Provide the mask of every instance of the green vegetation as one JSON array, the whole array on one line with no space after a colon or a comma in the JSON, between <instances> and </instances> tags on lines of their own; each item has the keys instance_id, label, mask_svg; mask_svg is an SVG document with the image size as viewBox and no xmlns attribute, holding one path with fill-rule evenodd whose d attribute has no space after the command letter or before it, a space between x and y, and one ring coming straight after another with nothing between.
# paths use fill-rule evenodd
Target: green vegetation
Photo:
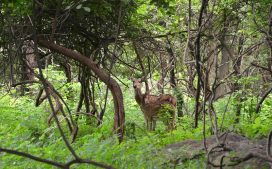
<instances>
[{"instance_id":1,"label":"green vegetation","mask_svg":"<svg viewBox=\"0 0 272 169\"><path fill-rule=\"evenodd\" d=\"M78 168L129 168L133 169L188 168L232 167L238 165L242 168L252 164L265 165L272 162L272 112L272 0L253 0L249 1L227 0L89 0L0 0L0 169L20 168L59 168L63 169ZM254 139L256 147L251 148Z\"/></svg>"},{"instance_id":2,"label":"green vegetation","mask_svg":"<svg viewBox=\"0 0 272 169\"><path fill-rule=\"evenodd\" d=\"M156 131L152 132L146 132L143 115L131 94L131 88L126 88L124 91L126 110L126 116L127 132L131 132L120 145L112 132L112 125L113 121L111 117L113 112L113 105L109 103L103 125L97 128L93 125L86 123L86 117L82 116L79 120L79 132L75 143L71 144L74 148L82 157L91 159L113 165L117 168L158 168L169 166L166 168L173 166L169 158L164 155L160 150L166 145L188 139L203 139L202 130L203 127L202 122L197 129L192 128L193 120L192 115L186 115L177 120L177 129L170 132L165 132L165 127L163 123L158 123L158 127ZM34 102L32 96L16 97L16 91L12 91L10 95L2 97L0 101L0 110L1 114L0 119L0 133L1 147L6 147L30 153L37 156L58 161L66 161L72 158L64 144L55 125L47 126L46 119L50 111L48 102L39 107L34 107ZM235 100L231 97L228 109L225 109L229 98L227 97L216 102L216 109L218 113L218 122L221 123L224 117L224 122L221 129L224 131L231 130L252 138L261 138L266 137L272 127L271 121L272 117L270 110L272 99L267 99L264 104L260 114L255 114L251 107L256 105L256 100L248 98L242 105L242 112L239 124L234 124L235 118L234 110ZM0 165L2 169L15 168L51 168L51 166L13 155L2 153L0 157ZM196 160L188 161L180 167L183 168L197 168L205 166L205 158L200 158L203 160ZM165 105L160 112L167 111L172 111L171 107ZM75 165L74 168L90 168L90 166L84 165ZM78 84L71 84L74 90L78 90L77 88ZM72 101L68 101L71 107L75 106ZM186 103L186 105L193 104L192 100ZM58 72L50 72L57 76ZM208 129L206 134L211 135ZM135 130L128 129L132 126Z\"/></svg>"}]
</instances>

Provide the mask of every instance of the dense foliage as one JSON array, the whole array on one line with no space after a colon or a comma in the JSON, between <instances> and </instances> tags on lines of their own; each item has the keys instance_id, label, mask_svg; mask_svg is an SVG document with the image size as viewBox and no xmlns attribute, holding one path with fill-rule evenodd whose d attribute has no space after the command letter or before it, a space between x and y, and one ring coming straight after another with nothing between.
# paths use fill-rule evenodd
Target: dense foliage
<instances>
[{"instance_id":1,"label":"dense foliage","mask_svg":"<svg viewBox=\"0 0 272 169\"><path fill-rule=\"evenodd\" d=\"M272 131L271 94L272 70L272 0L253 0L249 1L225 0L99 0L32 0L2 0L0 4L0 95L0 169L19 168L49 168L53 166L61 168L173 168L203 168L213 164L208 159L214 147L210 147L196 157L186 158L194 150L184 147L169 155L164 152L167 145L187 140L204 140L213 134L218 140L222 133L234 132L251 139L264 139L269 135L265 155L256 154L252 157L272 162L271 145ZM149 131L146 126L151 118L157 123L156 131ZM166 126L174 119L177 129L168 131ZM140 79L141 86L134 86L134 78ZM216 145L226 150L225 144L218 141ZM147 113L155 114L148 120ZM232 158L240 163L244 161L238 158ZM152 106L159 107L158 111L152 110ZM234 153L228 156L233 157Z\"/></svg>"}]
</instances>

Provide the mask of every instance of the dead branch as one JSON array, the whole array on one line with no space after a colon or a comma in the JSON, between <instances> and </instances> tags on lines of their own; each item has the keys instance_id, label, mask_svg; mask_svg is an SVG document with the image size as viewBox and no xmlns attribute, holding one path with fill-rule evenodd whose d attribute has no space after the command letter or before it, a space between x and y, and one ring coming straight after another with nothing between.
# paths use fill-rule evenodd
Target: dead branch
<instances>
[{"instance_id":1,"label":"dead branch","mask_svg":"<svg viewBox=\"0 0 272 169\"><path fill-rule=\"evenodd\" d=\"M45 159L40 158L27 153L14 150L8 149L0 148L0 152L3 152L16 155L19 156L24 157L40 162L51 165L56 167L63 168L64 168L64 164L62 163L57 162Z\"/></svg>"}]
</instances>

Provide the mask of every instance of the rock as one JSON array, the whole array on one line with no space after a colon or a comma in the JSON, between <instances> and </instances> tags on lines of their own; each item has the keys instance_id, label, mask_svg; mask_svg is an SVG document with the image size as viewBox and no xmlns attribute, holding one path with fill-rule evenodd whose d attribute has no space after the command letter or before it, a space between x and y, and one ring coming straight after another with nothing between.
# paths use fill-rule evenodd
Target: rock
<instances>
[{"instance_id":1,"label":"rock","mask_svg":"<svg viewBox=\"0 0 272 169\"><path fill-rule=\"evenodd\" d=\"M218 143L215 136L208 137L206 140L207 152L205 150L203 140L188 140L166 146L162 151L165 156L168 160L173 166L182 165L185 161L192 160L197 160L204 156L206 160L203 161L204 164L207 160L208 153L209 155L209 160L214 164L218 166L223 156L225 156L223 162L225 165L223 168L239 169L250 168L272 168L272 164L266 161L259 158L251 158L245 161L244 161L237 165L233 166L227 166L227 165L237 163L237 159L246 157L250 153L258 154L262 156L266 157L266 139L258 140L250 140L247 138L237 134L233 133L228 133L220 136ZM202 164L208 168L220 168L209 164L210 165Z\"/></svg>"}]
</instances>

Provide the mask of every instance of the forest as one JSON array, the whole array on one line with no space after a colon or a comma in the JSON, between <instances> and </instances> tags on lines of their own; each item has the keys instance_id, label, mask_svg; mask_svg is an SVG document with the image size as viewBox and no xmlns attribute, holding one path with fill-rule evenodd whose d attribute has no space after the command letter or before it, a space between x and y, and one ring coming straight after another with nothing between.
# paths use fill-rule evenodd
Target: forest
<instances>
[{"instance_id":1,"label":"forest","mask_svg":"<svg viewBox=\"0 0 272 169\"><path fill-rule=\"evenodd\" d=\"M267 169L272 168L272 75L272 0L267 0L0 0L0 169L45 169L58 168L67 169L112 168L129 169L197 169L208 168Z\"/></svg>"}]
</instances>

